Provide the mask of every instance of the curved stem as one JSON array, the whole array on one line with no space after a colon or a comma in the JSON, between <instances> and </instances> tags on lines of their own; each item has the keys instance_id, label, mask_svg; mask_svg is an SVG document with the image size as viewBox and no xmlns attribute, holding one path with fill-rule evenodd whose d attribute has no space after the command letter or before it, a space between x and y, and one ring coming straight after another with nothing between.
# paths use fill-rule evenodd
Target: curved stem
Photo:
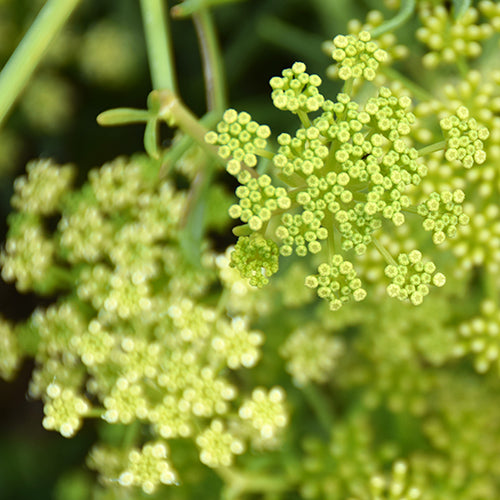
<instances>
[{"instance_id":1,"label":"curved stem","mask_svg":"<svg viewBox=\"0 0 500 500\"><path fill-rule=\"evenodd\" d=\"M169 26L165 12L165 0L140 0L144 28L153 89L168 89L176 93L175 70L173 60L173 54Z\"/></svg>"},{"instance_id":2,"label":"curved stem","mask_svg":"<svg viewBox=\"0 0 500 500\"><path fill-rule=\"evenodd\" d=\"M81 0L48 0L22 40L0 73L0 125L23 90L32 74L42 59L50 44Z\"/></svg>"},{"instance_id":3,"label":"curved stem","mask_svg":"<svg viewBox=\"0 0 500 500\"><path fill-rule=\"evenodd\" d=\"M379 26L371 30L371 34L372 38L376 38L385 33L391 31L393 31L404 24L412 15L415 9L416 4L416 0L402 0L401 7L397 15L388 20Z\"/></svg>"},{"instance_id":4,"label":"curved stem","mask_svg":"<svg viewBox=\"0 0 500 500\"><path fill-rule=\"evenodd\" d=\"M193 20L198 36L203 63L203 68L207 97L207 106L209 111L215 110L221 113L227 108L227 91L225 83L226 80L223 61L212 16L210 12L207 8L201 8L198 12L193 14Z\"/></svg>"}]
</instances>

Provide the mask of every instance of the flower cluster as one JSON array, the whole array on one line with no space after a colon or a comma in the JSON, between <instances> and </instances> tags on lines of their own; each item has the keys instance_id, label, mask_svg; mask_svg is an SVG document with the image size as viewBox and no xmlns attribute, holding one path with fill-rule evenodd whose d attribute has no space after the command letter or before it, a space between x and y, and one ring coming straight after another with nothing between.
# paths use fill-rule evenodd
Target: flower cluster
<instances>
[{"instance_id":1,"label":"flower cluster","mask_svg":"<svg viewBox=\"0 0 500 500\"><path fill-rule=\"evenodd\" d=\"M334 49L332 53L332 57L338 64L338 77L343 80L348 80L352 78L362 78L366 80L371 81L375 79L377 69L380 63L385 60L386 54L375 42L371 41L371 34L367 31L361 31L356 36L352 35L338 35L333 40Z\"/></svg>"},{"instance_id":2,"label":"flower cluster","mask_svg":"<svg viewBox=\"0 0 500 500\"><path fill-rule=\"evenodd\" d=\"M219 154L228 161L227 170L235 176L240 184L235 190L240 202L229 209L231 217L240 219L244 225L234 231L240 236L233 255L233 263L252 285L263 286L278 268L276 250L283 256L317 254L319 274L310 276L305 282L336 310L351 298L357 301L364 300L366 293L355 268L357 256L363 256L387 221L397 228L405 224L408 214L417 214L424 218L424 227L433 233L433 243L439 244L455 235L457 226L469 222L462 210L463 194L457 189L451 194L437 189L424 203L416 204L414 194L428 174L428 169L411 140L412 131L418 125L408 96L397 96L388 87L381 87L361 105L346 93L338 93L335 103L319 94L320 79L306 73L302 62L272 80L274 106L297 114L301 124L295 134L282 133L277 136L277 150L250 147L253 157L246 167L254 167L257 156L272 160L272 168L260 175L253 169L242 169L239 162L244 155L231 159L227 132L242 114L229 109L215 132L209 132L206 137L209 144L220 145ZM459 106L455 114L440 121L446 138L446 158L451 162L459 161L467 167L485 162L484 143L489 131L472 119L464 106ZM362 31L357 35L335 37L333 57L339 61L339 72L347 82L372 80L383 53L367 32ZM390 295L419 305L428 292L427 271L420 277L421 270L411 271L405 279L402 272L393 273L394 258L377 244L377 248L390 266L389 273L395 281L388 289ZM234 145L251 144L251 136L239 126L232 129ZM428 152L443 148L444 141L428 147ZM441 285L445 282L438 273L435 283ZM270 129L263 125L266 139Z\"/></svg>"},{"instance_id":3,"label":"flower cluster","mask_svg":"<svg viewBox=\"0 0 500 500\"><path fill-rule=\"evenodd\" d=\"M431 6L429 2L422 2L419 12L420 18L424 25L416 31L417 38L427 45L430 50L423 58L423 62L427 67L432 68L443 63L447 64L454 63L462 58L477 58L481 53L482 47L480 42L492 36L494 32L490 23L476 24L480 13L474 8L468 8L458 19L453 19L446 7L442 5Z\"/></svg>"},{"instance_id":4,"label":"flower cluster","mask_svg":"<svg viewBox=\"0 0 500 500\"><path fill-rule=\"evenodd\" d=\"M385 271L385 275L391 280L391 284L387 288L388 296L403 300L409 299L415 306L421 304L424 298L429 292L429 288L430 284L440 287L444 285L446 281L445 277L442 273L436 272L436 265L432 262L424 262L421 251L413 250L408 254L402 253L398 256L397 263L386 266Z\"/></svg>"},{"instance_id":5,"label":"flower cluster","mask_svg":"<svg viewBox=\"0 0 500 500\"><path fill-rule=\"evenodd\" d=\"M248 421L252 428L258 431L262 440L271 440L277 437L279 433L286 425L288 421L288 415L285 403L286 394L281 387L274 387L268 391L263 388L257 388L252 393L251 399L246 400L239 409L239 415L244 421Z\"/></svg>"},{"instance_id":6,"label":"flower cluster","mask_svg":"<svg viewBox=\"0 0 500 500\"><path fill-rule=\"evenodd\" d=\"M201 462L212 468L225 467L232 465L235 456L244 452L244 445L242 441L229 432L225 431L223 423L219 420L213 420L209 428L205 429L196 439L196 444L201 448L200 457Z\"/></svg>"},{"instance_id":7,"label":"flower cluster","mask_svg":"<svg viewBox=\"0 0 500 500\"><path fill-rule=\"evenodd\" d=\"M328 300L329 304L331 310L336 311L345 303L352 299L357 302L362 301L366 296L366 290L362 289L362 284L351 262L343 260L342 255L336 255L331 259L331 264L323 263L318 267L318 274L306 277L305 283L307 287L317 289L317 293L320 298Z\"/></svg>"},{"instance_id":8,"label":"flower cluster","mask_svg":"<svg viewBox=\"0 0 500 500\"><path fill-rule=\"evenodd\" d=\"M422 498L420 490L416 487L408 486L407 481L407 464L401 461L394 463L392 471L392 478L389 482L381 476L373 476L370 481L371 499L374 500L417 500Z\"/></svg>"},{"instance_id":9,"label":"flower cluster","mask_svg":"<svg viewBox=\"0 0 500 500\"><path fill-rule=\"evenodd\" d=\"M168 449L165 443L159 442L147 443L141 450L131 450L128 455L128 462L126 468L120 475L118 479L119 484L123 486L140 486L145 493L150 494L154 493L157 488L160 484L164 484L168 485L177 483L177 477L176 473L172 468L168 460Z\"/></svg>"},{"instance_id":10,"label":"flower cluster","mask_svg":"<svg viewBox=\"0 0 500 500\"><path fill-rule=\"evenodd\" d=\"M283 70L282 77L273 77L269 82L272 89L271 97L276 108L283 110L287 110L293 113L305 112L305 113L317 111L324 102L324 98L317 88L321 85L321 78L317 75L310 75L305 71L306 67L304 63L296 62L288 69Z\"/></svg>"},{"instance_id":11,"label":"flower cluster","mask_svg":"<svg viewBox=\"0 0 500 500\"><path fill-rule=\"evenodd\" d=\"M303 386L310 382L320 383L326 382L331 375L337 364L337 361L344 351L343 344L340 339L323 332L320 325L310 324L299 328L290 335L280 349L280 354L287 360L286 369L292 376L294 381L297 386Z\"/></svg>"},{"instance_id":12,"label":"flower cluster","mask_svg":"<svg viewBox=\"0 0 500 500\"><path fill-rule=\"evenodd\" d=\"M265 149L267 144L267 140L271 132L268 126L259 124L251 119L251 116L245 112L238 113L233 109L229 109L224 113L222 121L217 126L217 133L213 132L209 132L205 138L208 143L220 146L218 152L221 157L229 160L227 167L228 171L233 175L237 175L240 171L242 163L248 167L255 167L257 163L256 151Z\"/></svg>"},{"instance_id":13,"label":"flower cluster","mask_svg":"<svg viewBox=\"0 0 500 500\"><path fill-rule=\"evenodd\" d=\"M447 148L445 154L446 159L451 162L463 165L466 168L470 168L475 164L483 164L486 158L486 154L484 151L484 141L488 138L489 132L487 128L479 125L474 118L470 118L468 109L461 105L457 110L455 114L441 120L440 125L447 140Z\"/></svg>"},{"instance_id":14,"label":"flower cluster","mask_svg":"<svg viewBox=\"0 0 500 500\"><path fill-rule=\"evenodd\" d=\"M418 206L417 211L424 219L422 225L424 230L433 232L432 240L437 245L444 242L446 237L453 238L457 232L457 226L461 225L464 226L469 223L469 219L468 215L464 213L462 205L465 198L465 193L458 189L452 192L444 191L440 193L434 192L430 194L429 198Z\"/></svg>"},{"instance_id":15,"label":"flower cluster","mask_svg":"<svg viewBox=\"0 0 500 500\"><path fill-rule=\"evenodd\" d=\"M459 327L460 340L456 348L456 353L461 355L470 353L475 356L475 367L478 372L483 373L489 370L492 364L498 364L498 360L500 355L500 311L496 303L491 300L486 300L481 305L481 315L461 324Z\"/></svg>"},{"instance_id":16,"label":"flower cluster","mask_svg":"<svg viewBox=\"0 0 500 500\"><path fill-rule=\"evenodd\" d=\"M68 190L73 170L45 162L30 166L26 177L17 182L13 203L19 211L13 215L3 258L3 276L16 281L19 290L49 291L62 284L62 291L55 303L44 309L38 308L21 330L24 343L35 346L36 360L29 393L44 400L44 427L71 438L79 430L85 418L97 417L107 426L133 430L146 425L152 442L144 442L138 434L126 449L111 448L102 456L96 451L91 458L103 481L117 481L122 487L137 486L149 495L161 485L177 484L178 473L168 459L167 439L190 439L198 446L200 462L212 468L229 467L250 441L279 442L279 431L288 423L283 389L258 389L246 400L231 380L232 371L255 366L260 358L264 335L251 327L249 319L241 314L227 317L224 297L218 305L198 299L218 286L213 269L217 257L207 252L200 271L187 263L180 241L180 223L186 197L167 180L158 184L156 177L158 165L142 156L129 160L122 158L90 172L88 181L77 191ZM275 243L257 235L241 240L231 261L257 285L277 270L278 249ZM21 353L10 323L0 323L0 343L3 347L0 374L8 379L20 363ZM60 215L56 228L48 232L45 216ZM46 252L36 242L41 239L48 248Z\"/></svg>"}]
</instances>

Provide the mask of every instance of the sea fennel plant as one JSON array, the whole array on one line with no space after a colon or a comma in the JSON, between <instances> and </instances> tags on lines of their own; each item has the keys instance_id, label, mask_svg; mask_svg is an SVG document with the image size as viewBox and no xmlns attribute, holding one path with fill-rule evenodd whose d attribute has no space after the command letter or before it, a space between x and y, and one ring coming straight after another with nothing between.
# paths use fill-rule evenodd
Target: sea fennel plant
<instances>
[{"instance_id":1,"label":"sea fennel plant","mask_svg":"<svg viewBox=\"0 0 500 500\"><path fill-rule=\"evenodd\" d=\"M192 16L199 37L204 68L208 113L200 119L180 100L185 89L177 82L165 6L162 0L141 0L153 87L145 109L120 108L102 112L97 119L101 125L144 124L144 153L116 158L79 176L74 166L45 159L31 161L15 183L7 238L1 254L2 277L23 293L31 291L48 298L25 322L0 321L0 375L10 381L27 358L34 361L28 395L43 401L42 426L69 438L88 427L97 430L86 460L87 471L67 472L56 486L59 498L113 499L164 498L391 500L429 499L478 500L497 499L500 488L499 342L499 137L497 71L489 67L498 44L499 5L484 0L474 7L465 2L386 2L385 14L377 10L338 28L324 48L333 64L326 72L342 86L333 92L300 61L269 80L272 105L287 114L286 129L277 135L228 102L222 60L211 9L218 1L183 1L168 11L175 18ZM70 6L51 0L34 25L47 43ZM340 11L330 2L316 1L310 7L335 27ZM291 25L273 19L283 41L300 37ZM38 56L21 68L18 54L8 63L28 77ZM162 141L162 121L177 131L170 145ZM0 109L8 109L20 87L12 83ZM228 244L230 219L240 219Z\"/></svg>"}]
</instances>

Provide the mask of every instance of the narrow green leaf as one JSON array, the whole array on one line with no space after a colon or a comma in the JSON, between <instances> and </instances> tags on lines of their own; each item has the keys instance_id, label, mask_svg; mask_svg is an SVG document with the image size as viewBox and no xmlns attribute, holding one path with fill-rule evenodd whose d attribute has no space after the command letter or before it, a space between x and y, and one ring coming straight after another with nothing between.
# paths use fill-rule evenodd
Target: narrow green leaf
<instances>
[{"instance_id":1,"label":"narrow green leaf","mask_svg":"<svg viewBox=\"0 0 500 500\"><path fill-rule=\"evenodd\" d=\"M102 126L109 126L124 125L126 124L146 122L150 119L151 116L150 111L130 108L117 108L102 112L97 117L98 124Z\"/></svg>"}]
</instances>

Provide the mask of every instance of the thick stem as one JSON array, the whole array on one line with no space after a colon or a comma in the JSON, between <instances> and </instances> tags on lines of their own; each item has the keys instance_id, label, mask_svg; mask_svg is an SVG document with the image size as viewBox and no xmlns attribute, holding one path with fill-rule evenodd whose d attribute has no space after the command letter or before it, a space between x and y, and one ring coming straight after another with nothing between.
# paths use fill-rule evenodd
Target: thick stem
<instances>
[{"instance_id":1,"label":"thick stem","mask_svg":"<svg viewBox=\"0 0 500 500\"><path fill-rule=\"evenodd\" d=\"M145 34L147 46L148 58L150 67L152 84L154 90L167 89L176 92L176 86L174 62L169 25L166 17L164 0L140 0Z\"/></svg>"},{"instance_id":2,"label":"thick stem","mask_svg":"<svg viewBox=\"0 0 500 500\"><path fill-rule=\"evenodd\" d=\"M160 103L160 107L158 116L169 124L172 121L186 134L190 136L196 143L214 159L219 163L226 164L217 154L217 148L209 144L205 140L205 136L208 131L191 112L189 109L185 107L177 96L170 89L166 89L157 92L157 97Z\"/></svg>"},{"instance_id":3,"label":"thick stem","mask_svg":"<svg viewBox=\"0 0 500 500\"><path fill-rule=\"evenodd\" d=\"M207 98L207 107L209 111L214 110L222 113L227 107L227 91L225 83L226 80L223 61L212 16L207 8L203 8L193 15L193 19L196 29L202 54L203 66Z\"/></svg>"},{"instance_id":4,"label":"thick stem","mask_svg":"<svg viewBox=\"0 0 500 500\"><path fill-rule=\"evenodd\" d=\"M23 90L32 74L42 59L50 44L81 0L48 0L5 66L0 74L0 125Z\"/></svg>"}]
</instances>

